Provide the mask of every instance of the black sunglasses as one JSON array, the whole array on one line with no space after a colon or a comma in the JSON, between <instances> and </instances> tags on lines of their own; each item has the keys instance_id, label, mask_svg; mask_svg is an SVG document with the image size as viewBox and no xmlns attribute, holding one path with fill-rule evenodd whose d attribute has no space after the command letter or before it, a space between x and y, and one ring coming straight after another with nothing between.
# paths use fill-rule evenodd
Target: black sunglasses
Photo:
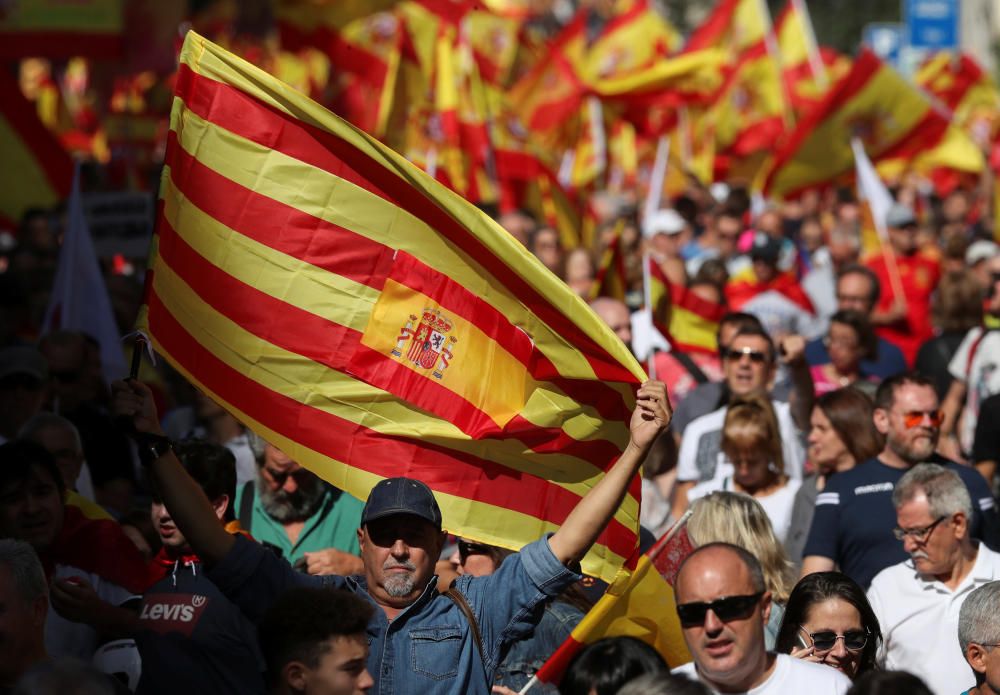
<instances>
[{"instance_id":1,"label":"black sunglasses","mask_svg":"<svg viewBox=\"0 0 1000 695\"><path fill-rule=\"evenodd\" d=\"M694 627L703 625L709 608L723 622L748 618L763 595L762 592L757 594L719 598L711 602L696 602L676 605L677 611L682 627Z\"/></svg>"},{"instance_id":2,"label":"black sunglasses","mask_svg":"<svg viewBox=\"0 0 1000 695\"><path fill-rule=\"evenodd\" d=\"M484 544L471 543L461 539L460 538L457 542L460 558L463 563L469 555L486 555L490 554L490 548Z\"/></svg>"},{"instance_id":3,"label":"black sunglasses","mask_svg":"<svg viewBox=\"0 0 1000 695\"><path fill-rule=\"evenodd\" d=\"M754 363L759 364L763 364L767 362L769 357L765 352L753 350L746 348L738 350L734 349L724 349L720 351L722 359L727 360L739 361L745 355Z\"/></svg>"},{"instance_id":4,"label":"black sunglasses","mask_svg":"<svg viewBox=\"0 0 1000 695\"><path fill-rule=\"evenodd\" d=\"M800 630L807 633L812 641L815 652L826 652L832 650L835 646L838 639L843 639L845 648L850 651L859 651L865 647L867 643L868 636L866 632L862 630L851 630L841 635L831 631L822 631L814 633L809 633L800 627Z\"/></svg>"}]
</instances>

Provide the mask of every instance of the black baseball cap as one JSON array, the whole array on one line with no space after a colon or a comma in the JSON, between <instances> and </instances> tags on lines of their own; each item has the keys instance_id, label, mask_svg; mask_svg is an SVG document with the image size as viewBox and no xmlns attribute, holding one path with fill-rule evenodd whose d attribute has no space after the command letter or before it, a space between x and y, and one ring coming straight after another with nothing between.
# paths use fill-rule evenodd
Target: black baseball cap
<instances>
[{"instance_id":1,"label":"black baseball cap","mask_svg":"<svg viewBox=\"0 0 1000 695\"><path fill-rule=\"evenodd\" d=\"M441 529L442 517L440 509L430 488L421 481L403 477L398 477L381 480L371 491L362 513L361 522L362 526L379 519L398 514L409 514L426 520L437 529Z\"/></svg>"}]
</instances>

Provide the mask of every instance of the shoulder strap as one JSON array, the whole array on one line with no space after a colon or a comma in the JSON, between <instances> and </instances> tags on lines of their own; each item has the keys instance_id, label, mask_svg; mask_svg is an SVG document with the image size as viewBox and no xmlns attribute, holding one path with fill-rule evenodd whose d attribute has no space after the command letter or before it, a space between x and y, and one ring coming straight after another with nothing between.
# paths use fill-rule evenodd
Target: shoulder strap
<instances>
[{"instance_id":1,"label":"shoulder strap","mask_svg":"<svg viewBox=\"0 0 1000 695\"><path fill-rule=\"evenodd\" d=\"M251 532L252 518L252 510L255 492L254 485L254 481L250 480L245 483L243 488L238 517L242 529L249 534Z\"/></svg>"},{"instance_id":2,"label":"shoulder strap","mask_svg":"<svg viewBox=\"0 0 1000 695\"><path fill-rule=\"evenodd\" d=\"M974 358L983 340L992 329L988 328L984 326L982 332L974 341L970 347L965 373L965 383L967 388L972 386L969 382Z\"/></svg>"},{"instance_id":3,"label":"shoulder strap","mask_svg":"<svg viewBox=\"0 0 1000 695\"><path fill-rule=\"evenodd\" d=\"M486 660L480 630L475 616L466 598L462 593L452 586L445 591L444 595L454 602L455 604L467 618L475 641L476 646L484 665L486 664Z\"/></svg>"},{"instance_id":4,"label":"shoulder strap","mask_svg":"<svg viewBox=\"0 0 1000 695\"><path fill-rule=\"evenodd\" d=\"M677 360L689 373L698 384L706 383L710 380L707 376L687 353L682 351L676 351L672 353Z\"/></svg>"}]
</instances>

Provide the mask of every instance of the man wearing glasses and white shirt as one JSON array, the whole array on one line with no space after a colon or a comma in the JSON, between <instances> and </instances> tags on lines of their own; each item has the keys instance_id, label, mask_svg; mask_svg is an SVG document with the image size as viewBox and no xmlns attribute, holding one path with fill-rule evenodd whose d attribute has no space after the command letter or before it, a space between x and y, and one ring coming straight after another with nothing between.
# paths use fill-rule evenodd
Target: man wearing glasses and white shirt
<instances>
[{"instance_id":1,"label":"man wearing glasses and white shirt","mask_svg":"<svg viewBox=\"0 0 1000 695\"><path fill-rule=\"evenodd\" d=\"M932 383L921 375L911 373L888 378L880 384L875 397L873 419L875 427L886 439L882 453L850 470L832 476L821 493L817 496L815 513L805 548L802 575L838 568L866 589L878 572L906 559L906 552L892 537L891 530L897 522L891 499L894 487L909 469L921 462L936 462L957 473L967 488L972 502L972 516L967 518L972 537L981 539L992 548L998 548L998 526L995 502L985 479L974 469L951 462L935 454L942 418L937 395Z\"/></svg>"},{"instance_id":2,"label":"man wearing glasses and white shirt","mask_svg":"<svg viewBox=\"0 0 1000 695\"><path fill-rule=\"evenodd\" d=\"M728 406L724 406L690 422L681 434L677 471L678 480L673 513L676 519L688 507L687 493L698 483L733 474L733 466L721 452L722 431ZM746 325L737 330L726 348L720 347L726 384L731 396L767 395L767 389L775 374L777 359L777 349L769 335L760 326ZM788 402L772 400L781 436L785 474L795 480L801 479L805 453L793 418L792 407ZM805 341L797 336L789 336L782 344L784 361L795 369L808 369L803 357ZM812 395L812 383L810 378L808 388L810 400ZM811 403L805 408L811 411Z\"/></svg>"},{"instance_id":3,"label":"man wearing glasses and white shirt","mask_svg":"<svg viewBox=\"0 0 1000 695\"><path fill-rule=\"evenodd\" d=\"M852 683L843 673L832 667L766 651L764 641L764 627L771 609L771 595L765 588L761 566L755 557L744 549L724 543L712 543L697 548L682 562L675 584L676 607L685 640L694 660L673 671L701 681L715 693L746 693L754 695L805 693L812 695L843 695Z\"/></svg>"},{"instance_id":4,"label":"man wearing glasses and white shirt","mask_svg":"<svg viewBox=\"0 0 1000 695\"><path fill-rule=\"evenodd\" d=\"M967 665L957 637L960 609L973 589L1000 578L1000 555L969 536L969 521L972 515L972 502L965 484L954 471L937 464L919 464L906 473L897 483L892 498L898 524L893 532L911 558L882 571L874 578L867 597L880 622L884 639L880 660L888 670L904 670L919 676L937 694L961 692L974 684L974 678Z\"/></svg>"}]
</instances>

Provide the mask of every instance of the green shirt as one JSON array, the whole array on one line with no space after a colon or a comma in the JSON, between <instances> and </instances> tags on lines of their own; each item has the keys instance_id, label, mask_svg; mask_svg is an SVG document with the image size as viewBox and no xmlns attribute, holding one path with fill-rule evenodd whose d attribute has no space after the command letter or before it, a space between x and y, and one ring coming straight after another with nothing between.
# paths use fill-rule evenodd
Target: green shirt
<instances>
[{"instance_id":1,"label":"green shirt","mask_svg":"<svg viewBox=\"0 0 1000 695\"><path fill-rule=\"evenodd\" d=\"M291 543L283 525L270 517L264 509L254 484L249 487L254 495L249 532L254 539L263 543L269 543L281 549L286 560L293 564L306 553L332 548L357 555L360 551L356 532L359 527L363 503L350 495L327 485L322 502L316 512L307 520L295 544ZM242 497L247 486L240 486L237 491L236 510L241 510Z\"/></svg>"}]
</instances>

